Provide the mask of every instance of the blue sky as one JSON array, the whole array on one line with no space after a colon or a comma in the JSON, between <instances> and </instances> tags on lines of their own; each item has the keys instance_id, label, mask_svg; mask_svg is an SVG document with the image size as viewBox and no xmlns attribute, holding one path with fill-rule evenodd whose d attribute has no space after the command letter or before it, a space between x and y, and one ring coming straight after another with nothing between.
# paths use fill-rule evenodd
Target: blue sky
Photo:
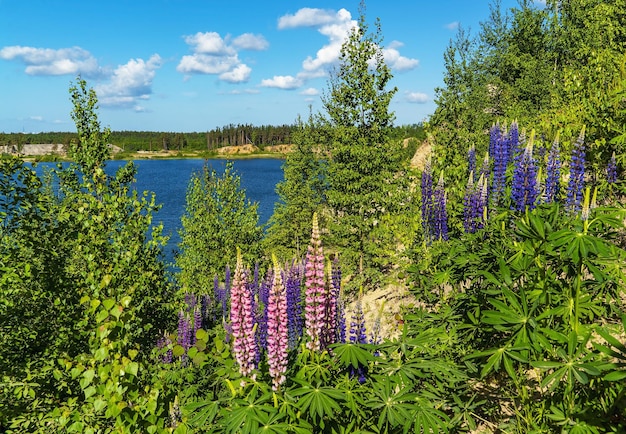
<instances>
[{"instance_id":1,"label":"blue sky","mask_svg":"<svg viewBox=\"0 0 626 434\"><path fill-rule=\"evenodd\" d=\"M332 1L318 0L305 1L123 0L0 0L0 132L74 131L68 89L79 73L96 91L100 102L99 117L101 124L115 130L175 131L180 132L205 131L228 124L292 124L298 116L307 117L310 105L315 112L322 109L320 97L327 88L327 73L336 63L341 42L359 17L359 0ZM395 112L397 125L416 123L426 119L434 110L435 88L442 85L444 52L459 24L476 34L480 22L488 19L490 2L486 0L451 0L425 1L367 0L366 17L372 31L375 18L381 19L385 58L394 75L392 83L399 89L389 108ZM517 5L516 0L502 0L503 9Z\"/></svg>"}]
</instances>

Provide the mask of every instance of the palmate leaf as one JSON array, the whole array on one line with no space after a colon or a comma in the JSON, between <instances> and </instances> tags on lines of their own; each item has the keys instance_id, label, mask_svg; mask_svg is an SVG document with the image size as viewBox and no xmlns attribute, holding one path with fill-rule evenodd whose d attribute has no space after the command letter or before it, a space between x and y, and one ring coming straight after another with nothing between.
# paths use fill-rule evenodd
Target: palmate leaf
<instances>
[{"instance_id":1,"label":"palmate leaf","mask_svg":"<svg viewBox=\"0 0 626 434\"><path fill-rule=\"evenodd\" d=\"M413 403L417 398L417 394L411 393L409 387L402 388L398 387L399 382L397 378L393 380L388 376L377 377L377 381L372 382L373 392L372 398L366 402L367 406L379 414L378 421L378 428L385 432L390 427L396 427L411 419L410 412L413 407Z\"/></svg>"},{"instance_id":2,"label":"palmate leaf","mask_svg":"<svg viewBox=\"0 0 626 434\"><path fill-rule=\"evenodd\" d=\"M360 366L367 366L368 362L375 360L375 356L373 354L374 345L364 344L360 344L358 345L350 343L344 344L335 344L330 346L334 355L339 361L343 367L350 367L357 368Z\"/></svg>"},{"instance_id":3,"label":"palmate leaf","mask_svg":"<svg viewBox=\"0 0 626 434\"><path fill-rule=\"evenodd\" d=\"M448 425L450 420L448 416L437 408L432 401L422 398L417 398L414 403L414 409L411 413L411 418L405 422L405 433L410 431L410 426L413 425L413 433L430 433L435 434L448 432Z\"/></svg>"},{"instance_id":4,"label":"palmate leaf","mask_svg":"<svg viewBox=\"0 0 626 434\"><path fill-rule=\"evenodd\" d=\"M344 392L331 387L315 387L308 385L291 391L290 395L297 399L297 406L301 413L310 413L315 421L323 418L332 416L336 411L340 411L341 408L338 401L344 401Z\"/></svg>"}]
</instances>

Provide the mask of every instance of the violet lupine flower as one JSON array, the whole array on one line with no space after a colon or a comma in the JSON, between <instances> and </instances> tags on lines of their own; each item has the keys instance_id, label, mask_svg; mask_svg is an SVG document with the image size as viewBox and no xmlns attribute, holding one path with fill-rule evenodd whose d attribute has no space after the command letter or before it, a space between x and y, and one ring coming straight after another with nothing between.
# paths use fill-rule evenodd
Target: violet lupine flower
<instances>
[{"instance_id":1,"label":"violet lupine flower","mask_svg":"<svg viewBox=\"0 0 626 434\"><path fill-rule=\"evenodd\" d=\"M519 131L518 124L515 119L511 124L508 134L508 140L509 156L523 153L524 149L524 145L523 141L520 141Z\"/></svg>"},{"instance_id":2,"label":"violet lupine flower","mask_svg":"<svg viewBox=\"0 0 626 434\"><path fill-rule=\"evenodd\" d=\"M337 312L338 292L335 288L332 281L332 276L329 283L326 287L325 308L325 317L326 319L322 335L322 348L337 342Z\"/></svg>"},{"instance_id":3,"label":"violet lupine flower","mask_svg":"<svg viewBox=\"0 0 626 434\"><path fill-rule=\"evenodd\" d=\"M268 314L267 309L269 298L270 289L273 281L273 270L269 269L265 277L259 287L259 294L258 298L259 302L259 308L257 311L257 319L256 317L257 325L256 338L259 356L263 352L267 350L268 322Z\"/></svg>"},{"instance_id":4,"label":"violet lupine flower","mask_svg":"<svg viewBox=\"0 0 626 434\"><path fill-rule=\"evenodd\" d=\"M192 340L193 327L190 319L188 315L181 309L178 316L179 318L178 322L177 339L177 343L186 350L187 350L193 345Z\"/></svg>"},{"instance_id":5,"label":"violet lupine flower","mask_svg":"<svg viewBox=\"0 0 626 434\"><path fill-rule=\"evenodd\" d=\"M567 192L566 207L570 212L575 213L580 210L584 187L585 167L585 147L584 143L585 133L585 128L583 127L574 145L571 157L570 166L570 175Z\"/></svg>"},{"instance_id":6,"label":"violet lupine flower","mask_svg":"<svg viewBox=\"0 0 626 434\"><path fill-rule=\"evenodd\" d=\"M170 337L167 333L163 333L165 334L157 340L157 347L160 351L166 348L168 349L162 353L159 357L160 361L165 364L170 364L173 360L173 354L171 346L172 342Z\"/></svg>"},{"instance_id":7,"label":"violet lupine flower","mask_svg":"<svg viewBox=\"0 0 626 434\"><path fill-rule=\"evenodd\" d=\"M365 344L368 342L365 324L365 319L361 300L362 294L360 294L356 302L354 310L352 314L350 328L350 343L355 344ZM367 367L359 365L356 369L351 367L350 370L350 376L358 376L358 381L362 384L366 381Z\"/></svg>"},{"instance_id":8,"label":"violet lupine flower","mask_svg":"<svg viewBox=\"0 0 626 434\"><path fill-rule=\"evenodd\" d=\"M535 208L535 204L538 196L537 181L537 166L536 161L533 155L533 139L531 134L531 138L527 143L523 154L517 159L515 164L512 184L511 197L513 202L512 206L517 212L524 211L527 207L531 210Z\"/></svg>"},{"instance_id":9,"label":"violet lupine flower","mask_svg":"<svg viewBox=\"0 0 626 434\"><path fill-rule=\"evenodd\" d=\"M472 174L473 177L475 177L477 173L476 168L476 153L474 144L472 144L469 148L467 157L468 161L468 173ZM475 181L475 179L472 180Z\"/></svg>"},{"instance_id":10,"label":"violet lupine flower","mask_svg":"<svg viewBox=\"0 0 626 434\"><path fill-rule=\"evenodd\" d=\"M615 152L613 152L610 160L607 166L607 183L612 184L616 183L617 181L617 169Z\"/></svg>"},{"instance_id":11,"label":"violet lupine flower","mask_svg":"<svg viewBox=\"0 0 626 434\"><path fill-rule=\"evenodd\" d=\"M314 351L318 351L322 349L322 342L325 323L327 289L325 288L324 275L324 259L323 252L318 225L317 213L313 213L312 233L311 240L307 250L305 266L305 320L306 330L309 340L306 347Z\"/></svg>"},{"instance_id":12,"label":"violet lupine flower","mask_svg":"<svg viewBox=\"0 0 626 434\"><path fill-rule=\"evenodd\" d=\"M493 175L491 196L494 206L498 206L505 190L506 182L506 171L510 158L509 151L509 147L506 139L502 133L498 124L496 123L492 128L490 136L490 148L493 152L492 156L494 164L493 169Z\"/></svg>"},{"instance_id":13,"label":"violet lupine flower","mask_svg":"<svg viewBox=\"0 0 626 434\"><path fill-rule=\"evenodd\" d=\"M426 163L421 178L421 196L422 200L421 207L422 224L424 236L427 243L430 243L432 234L433 214L433 185L431 161L429 157Z\"/></svg>"},{"instance_id":14,"label":"violet lupine flower","mask_svg":"<svg viewBox=\"0 0 626 434\"><path fill-rule=\"evenodd\" d=\"M544 199L546 204L557 202L560 192L561 164L560 158L559 138L558 132L548 154L548 159L546 167L545 195Z\"/></svg>"},{"instance_id":15,"label":"violet lupine flower","mask_svg":"<svg viewBox=\"0 0 626 434\"><path fill-rule=\"evenodd\" d=\"M300 264L293 264L285 274L284 278L287 298L287 309L288 343L289 349L295 349L303 333L303 319L301 290L302 280L302 270Z\"/></svg>"},{"instance_id":16,"label":"violet lupine flower","mask_svg":"<svg viewBox=\"0 0 626 434\"><path fill-rule=\"evenodd\" d=\"M236 360L239 366L239 370L242 376L248 376L255 367L255 362L257 350L255 336L254 312L252 311L251 298L247 278L247 274L244 269L242 262L241 253L239 249L237 251L237 261L231 289L231 303L230 320L232 328L233 342L233 352Z\"/></svg>"},{"instance_id":17,"label":"violet lupine flower","mask_svg":"<svg viewBox=\"0 0 626 434\"><path fill-rule=\"evenodd\" d=\"M464 203L463 222L465 233L474 233L478 230L483 228L486 217L487 195L487 185L484 176L481 174L478 180L475 184L471 175L468 181L464 198Z\"/></svg>"},{"instance_id":18,"label":"violet lupine flower","mask_svg":"<svg viewBox=\"0 0 626 434\"><path fill-rule=\"evenodd\" d=\"M267 349L269 372L273 383L272 388L275 392L286 379L285 374L287 366L288 344L288 335L287 296L286 289L283 283L282 274L275 256L273 256L274 269L272 286L270 291L267 311L268 313L268 326Z\"/></svg>"},{"instance_id":19,"label":"violet lupine flower","mask_svg":"<svg viewBox=\"0 0 626 434\"><path fill-rule=\"evenodd\" d=\"M331 296L335 301L335 314L334 321L335 325L334 338L334 342L345 343L346 337L346 326L344 304L341 294L341 269L339 263L339 257L336 255L333 259L331 266Z\"/></svg>"},{"instance_id":20,"label":"violet lupine flower","mask_svg":"<svg viewBox=\"0 0 626 434\"><path fill-rule=\"evenodd\" d=\"M434 198L434 217L433 221L434 225L433 237L438 240L448 240L448 221L446 195L444 184L443 172L441 172L439 180L433 194Z\"/></svg>"}]
</instances>

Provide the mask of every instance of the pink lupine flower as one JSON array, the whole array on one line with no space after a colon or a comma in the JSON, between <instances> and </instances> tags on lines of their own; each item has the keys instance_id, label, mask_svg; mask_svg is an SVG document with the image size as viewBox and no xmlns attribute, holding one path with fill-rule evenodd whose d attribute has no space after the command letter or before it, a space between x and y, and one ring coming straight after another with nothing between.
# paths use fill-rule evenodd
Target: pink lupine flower
<instances>
[{"instance_id":1,"label":"pink lupine flower","mask_svg":"<svg viewBox=\"0 0 626 434\"><path fill-rule=\"evenodd\" d=\"M324 275L324 256L319 232L317 214L313 213L312 234L305 261L305 323L307 334L310 337L306 347L314 351L319 351L323 346L322 342L323 338L327 305L328 290L325 286Z\"/></svg>"},{"instance_id":2,"label":"pink lupine flower","mask_svg":"<svg viewBox=\"0 0 626 434\"><path fill-rule=\"evenodd\" d=\"M237 261L231 289L231 309L230 316L233 340L233 353L238 364L240 373L244 376L248 376L255 367L256 351L256 345L254 325L254 313L252 310L252 301L248 283L247 282L247 274L244 269L242 262L241 254L238 248L237 255Z\"/></svg>"},{"instance_id":3,"label":"pink lupine flower","mask_svg":"<svg viewBox=\"0 0 626 434\"><path fill-rule=\"evenodd\" d=\"M286 379L285 374L287 366L288 340L288 336L287 297L286 288L283 283L282 274L275 256L273 256L274 267L273 280L269 295L267 310L267 352L269 369L269 373L273 381L272 388L275 392Z\"/></svg>"}]
</instances>

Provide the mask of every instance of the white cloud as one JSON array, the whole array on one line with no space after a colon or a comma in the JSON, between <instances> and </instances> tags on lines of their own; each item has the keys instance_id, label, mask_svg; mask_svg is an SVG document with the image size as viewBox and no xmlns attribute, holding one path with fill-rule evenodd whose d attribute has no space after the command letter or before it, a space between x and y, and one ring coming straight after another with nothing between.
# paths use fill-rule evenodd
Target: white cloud
<instances>
[{"instance_id":1,"label":"white cloud","mask_svg":"<svg viewBox=\"0 0 626 434\"><path fill-rule=\"evenodd\" d=\"M459 22L457 21L452 21L454 22L447 23L445 26L446 29L450 30L454 30L458 29L459 25Z\"/></svg>"},{"instance_id":2,"label":"white cloud","mask_svg":"<svg viewBox=\"0 0 626 434\"><path fill-rule=\"evenodd\" d=\"M35 116L30 116L29 120L30 119L31 120L40 122L44 120L44 118L43 117L38 115L33 115Z\"/></svg>"},{"instance_id":3,"label":"white cloud","mask_svg":"<svg viewBox=\"0 0 626 434\"><path fill-rule=\"evenodd\" d=\"M147 100L152 93L152 83L158 69L162 66L162 59L158 54L154 54L146 62L142 59L131 59L126 64L118 66L113 72L109 82L95 87L99 100L103 106L134 107L137 111L137 100Z\"/></svg>"},{"instance_id":4,"label":"white cloud","mask_svg":"<svg viewBox=\"0 0 626 434\"><path fill-rule=\"evenodd\" d=\"M101 72L96 59L86 50L79 47L64 48L60 49L40 48L20 46L8 46L0 49L0 58L7 60L20 60L26 65L25 72L30 75L61 75L70 74L74 75L81 74L87 76L95 76Z\"/></svg>"},{"instance_id":5,"label":"white cloud","mask_svg":"<svg viewBox=\"0 0 626 434\"><path fill-rule=\"evenodd\" d=\"M303 84L301 79L291 76L275 76L271 79L263 79L260 86L267 87L285 89L294 89L299 87Z\"/></svg>"},{"instance_id":6,"label":"white cloud","mask_svg":"<svg viewBox=\"0 0 626 434\"><path fill-rule=\"evenodd\" d=\"M383 53L385 61L390 68L394 70L401 71L406 71L411 70L415 68L419 65L419 61L417 59L413 59L402 56L398 50L403 44L398 41L393 41L389 46L383 49Z\"/></svg>"},{"instance_id":7,"label":"white cloud","mask_svg":"<svg viewBox=\"0 0 626 434\"><path fill-rule=\"evenodd\" d=\"M176 69L180 72L186 74L206 74L217 75L220 80L232 83L247 82L252 71L250 67L240 61L237 51L241 49L250 50L263 50L268 48L269 44L262 35L257 35L250 33L245 33L231 40L231 36L221 37L217 32L209 32L203 33L199 32L194 35L185 37L185 41L191 48L193 54L183 56Z\"/></svg>"},{"instance_id":8,"label":"white cloud","mask_svg":"<svg viewBox=\"0 0 626 434\"><path fill-rule=\"evenodd\" d=\"M294 14L288 14L279 18L278 23L278 28L283 29L301 27L312 27L330 23L336 20L336 14L334 11L314 8L302 8Z\"/></svg>"},{"instance_id":9,"label":"white cloud","mask_svg":"<svg viewBox=\"0 0 626 434\"><path fill-rule=\"evenodd\" d=\"M248 80L251 72L251 68L244 64L239 64L233 69L229 71L223 73L219 75L219 78L225 81L233 83L237 83L244 82Z\"/></svg>"},{"instance_id":10,"label":"white cloud","mask_svg":"<svg viewBox=\"0 0 626 434\"><path fill-rule=\"evenodd\" d=\"M193 47L194 53L199 54L222 55L231 56L237 54L233 47L228 46L225 40L216 32L209 32L203 33L199 32L194 35L188 36L185 37L185 42Z\"/></svg>"},{"instance_id":11,"label":"white cloud","mask_svg":"<svg viewBox=\"0 0 626 434\"><path fill-rule=\"evenodd\" d=\"M241 49L248 50L266 50L269 46L269 42L261 35L255 35L251 33L245 33L235 38L234 38L232 43L234 47Z\"/></svg>"},{"instance_id":12,"label":"white cloud","mask_svg":"<svg viewBox=\"0 0 626 434\"><path fill-rule=\"evenodd\" d=\"M422 104L428 102L429 98L427 94L419 92L407 92L409 91L405 92L405 97L408 102Z\"/></svg>"},{"instance_id":13,"label":"white cloud","mask_svg":"<svg viewBox=\"0 0 626 434\"><path fill-rule=\"evenodd\" d=\"M318 89L314 88L308 88L300 92L300 94L308 96L315 96L319 94L319 93Z\"/></svg>"},{"instance_id":14,"label":"white cloud","mask_svg":"<svg viewBox=\"0 0 626 434\"><path fill-rule=\"evenodd\" d=\"M330 68L337 64L342 46L352 29L358 25L357 21L352 19L351 13L344 8L337 11L323 9L303 8L292 14L287 14L278 19L278 29L285 29L303 27L313 27L329 40L313 55L307 56L302 63L302 70L294 75L282 75L262 81L263 86L291 89L304 85L309 80L325 76ZM420 62L416 59L412 59L401 55L398 49L403 45L395 40L389 47L383 49L384 58L390 68L397 71L406 71L417 67Z\"/></svg>"}]
</instances>

